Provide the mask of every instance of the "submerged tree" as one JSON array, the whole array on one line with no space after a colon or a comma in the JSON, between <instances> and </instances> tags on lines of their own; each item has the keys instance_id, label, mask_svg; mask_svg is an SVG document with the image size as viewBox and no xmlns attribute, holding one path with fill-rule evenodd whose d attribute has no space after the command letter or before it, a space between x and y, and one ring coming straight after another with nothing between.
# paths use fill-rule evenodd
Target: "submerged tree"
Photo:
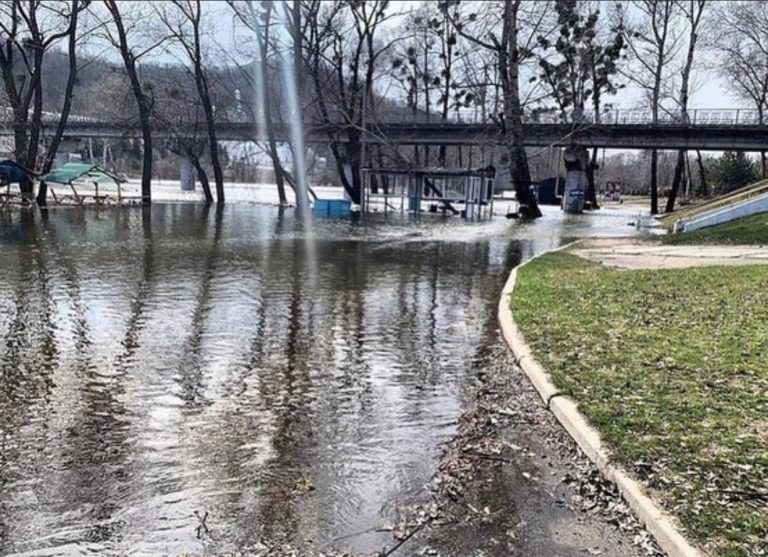
<instances>
[{"instance_id":1,"label":"submerged tree","mask_svg":"<svg viewBox=\"0 0 768 557\"><path fill-rule=\"evenodd\" d=\"M214 111L208 76L204 66L202 41L204 32L203 27L201 0L171 0L170 3L154 3L154 9L167 34L183 50L190 65L188 69L192 76L199 99L199 103L203 113L211 166L213 170L217 202L222 204L225 199L222 168L219 155L219 147L216 133Z\"/></svg>"},{"instance_id":2,"label":"submerged tree","mask_svg":"<svg viewBox=\"0 0 768 557\"><path fill-rule=\"evenodd\" d=\"M614 95L621 86L615 78L618 72L617 63L623 55L624 43L623 28L620 21L610 26L603 25L605 18L601 18L600 5L574 0L556 0L555 7L557 15L558 36L553 40L546 36L540 36L538 41L543 50L540 56L541 78L547 85L563 120L577 126L583 122L587 106L592 109L594 122L599 123L604 95ZM598 208L594 174L597 164L597 149L595 148L586 169L587 179L587 200L593 208Z\"/></svg>"},{"instance_id":3,"label":"submerged tree","mask_svg":"<svg viewBox=\"0 0 768 557\"><path fill-rule=\"evenodd\" d=\"M75 1L57 1L44 6L37 1L8 0L0 3L0 70L2 74L5 96L10 107L14 141L14 156L19 163L32 170L37 167L42 129L43 103L43 65L45 54L62 39L69 36L74 40L78 15L83 5ZM22 191L26 198L32 195L32 183L22 184ZM65 105L67 113L69 107Z\"/></svg>"},{"instance_id":4,"label":"submerged tree","mask_svg":"<svg viewBox=\"0 0 768 557\"><path fill-rule=\"evenodd\" d=\"M172 82L156 88L156 101L157 105L153 111L153 118L170 136L163 144L168 150L189 162L194 170L201 185L206 203L212 203L214 199L211 190L210 181L203 163L203 158L206 151L210 153L207 115L200 99L196 92L190 92L185 83Z\"/></svg>"},{"instance_id":5,"label":"submerged tree","mask_svg":"<svg viewBox=\"0 0 768 557\"><path fill-rule=\"evenodd\" d=\"M493 54L498 70L503 109L502 128L509 160L512 179L519 204L520 215L526 218L535 218L542 216L532 187L531 176L524 144L524 130L523 126L524 102L522 95L521 72L524 66L533 60L536 46L536 37L540 35L545 25L549 2L528 2L521 0L508 0L501 2L482 2L483 12L462 11L460 2L452 0L447 7L451 21L459 35L476 47L482 48Z\"/></svg>"},{"instance_id":6,"label":"submerged tree","mask_svg":"<svg viewBox=\"0 0 768 557\"><path fill-rule=\"evenodd\" d=\"M154 94L152 85L143 82L139 76L138 64L140 60L161 46L169 37L163 36L149 41L145 40L146 33L144 5L138 3L120 4L115 0L103 0L110 18L104 22L104 37L119 52L136 103L142 136L142 167L141 190L142 202L145 206L151 203L151 188L153 161L152 113L154 106Z\"/></svg>"},{"instance_id":7,"label":"submerged tree","mask_svg":"<svg viewBox=\"0 0 768 557\"><path fill-rule=\"evenodd\" d=\"M67 32L68 71L62 106L54 133L51 139L42 164L41 173L45 174L51 170L65 131L74 98L74 91L78 73L78 67L76 47L78 41L84 34L78 35L78 19L80 12L88 5L88 0L72 0L69 15L69 26ZM43 206L47 205L47 186L46 182L41 182L38 189L37 200L38 205Z\"/></svg>"},{"instance_id":8,"label":"submerged tree","mask_svg":"<svg viewBox=\"0 0 768 557\"><path fill-rule=\"evenodd\" d=\"M316 113L323 125L341 124L345 126L345 142L331 132L328 137L330 148L336 163L339 176L344 189L354 203L360 203L362 198L362 184L361 169L363 164L365 136L377 116L374 104L373 85L379 63L394 41L381 41L383 25L394 15L388 10L390 4L387 0L357 1L336 1L307 0L304 5L306 27L303 34L305 66L313 83Z\"/></svg>"}]
</instances>

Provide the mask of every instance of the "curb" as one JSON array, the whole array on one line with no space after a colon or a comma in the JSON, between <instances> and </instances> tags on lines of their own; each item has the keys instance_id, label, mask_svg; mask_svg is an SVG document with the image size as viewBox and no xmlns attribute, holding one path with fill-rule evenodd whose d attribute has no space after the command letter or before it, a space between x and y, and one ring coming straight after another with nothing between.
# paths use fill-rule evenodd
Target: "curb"
<instances>
[{"instance_id":1,"label":"curb","mask_svg":"<svg viewBox=\"0 0 768 557\"><path fill-rule=\"evenodd\" d=\"M518 270L543 254L567 249L579 242L574 242L538 255L513 269L502 290L498 308L498 318L503 337L521 368L533 385L548 408L606 479L616 485L623 498L662 549L671 557L705 557L705 555L691 545L680 533L674 525L672 519L647 496L639 483L632 478L624 468L612 462L608 451L604 445L599 434L579 411L575 402L558 391L548 374L535 359L514 320L509 305L509 299L515 287Z\"/></svg>"}]
</instances>

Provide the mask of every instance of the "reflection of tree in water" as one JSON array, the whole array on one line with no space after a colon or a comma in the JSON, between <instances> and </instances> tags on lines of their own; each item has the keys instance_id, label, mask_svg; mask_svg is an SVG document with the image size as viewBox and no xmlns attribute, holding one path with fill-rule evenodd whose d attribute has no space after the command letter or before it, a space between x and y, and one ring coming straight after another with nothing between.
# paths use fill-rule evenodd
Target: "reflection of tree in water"
<instances>
[{"instance_id":1,"label":"reflection of tree in water","mask_svg":"<svg viewBox=\"0 0 768 557\"><path fill-rule=\"evenodd\" d=\"M151 219L151 207L143 207L141 217L143 237L143 250L141 264L141 273L136 286L136 293L131 302L125 328L125 332L121 341L122 351L117 357L114 366L117 375L123 376L133 363L135 354L139 347L138 341L144 326L146 309L153 286L152 282L156 271Z\"/></svg>"},{"instance_id":2,"label":"reflection of tree in water","mask_svg":"<svg viewBox=\"0 0 768 557\"><path fill-rule=\"evenodd\" d=\"M268 363L253 370L264 376L259 382L260 399L264 409L273 414L272 427L272 453L260 478L259 523L266 538L277 539L293 536L299 526L294 503L291 499L294 481L300 478L307 461L303 451L306 446L312 444L312 420L311 399L306 395L311 383L307 358L311 339L304 322L312 319L311 314L305 315L304 291L306 276L302 264L306 261L305 244L302 240L290 239L286 241L275 240L270 247L269 261L279 260L279 269L273 264L274 273L269 282L291 284L287 305L287 323L267 323L263 330L284 339L282 356L276 362L272 354ZM265 306L283 303L280 299L270 300L266 291L261 302ZM253 347L259 347L262 343L256 342Z\"/></svg>"},{"instance_id":3,"label":"reflection of tree in water","mask_svg":"<svg viewBox=\"0 0 768 557\"><path fill-rule=\"evenodd\" d=\"M41 508L32 512L53 515L69 512L74 508L89 508L89 523L94 524L84 537L93 541L104 539L108 534L101 532L116 508L108 502L110 468L121 442L114 439L115 417L121 413L114 403L113 393L95 375L93 343L78 270L62 248L71 238L60 239L57 228L50 223L47 212L41 212L42 226L38 227L32 217L23 221L25 251L20 251L16 318L7 337L11 349L3 352L1 366L8 364L22 375L29 369L30 377L18 377L21 391L15 389L12 381L7 381L1 395L14 397L9 404L0 404L3 424L8 424L6 409L22 423L32 420L40 426L24 433L25 438L39 440L47 445L43 461L36 462L35 456L13 452L3 447L0 470L5 470L5 458L14 458L16 467L20 462L45 469L22 474L49 478L36 493ZM65 296L72 311L64 315L64 324L71 323L72 358L62 359L63 348L57 346L55 315L55 299L62 300L61 295L54 297L54 290ZM71 211L61 218L68 229L86 235L85 220L80 211ZM69 403L65 408L55 409L52 403L69 393L76 394L76 401L83 400L83 405ZM42 400L46 405L35 410L34 418L18 412ZM28 388L42 382L47 386L45 394L33 392ZM51 274L51 269L56 269L63 280L59 284ZM55 367L59 369L55 386L51 377ZM62 415L57 418L48 415L54 411Z\"/></svg>"},{"instance_id":4,"label":"reflection of tree in water","mask_svg":"<svg viewBox=\"0 0 768 557\"><path fill-rule=\"evenodd\" d=\"M0 494L6 494L6 487L27 474L26 468L43 466L44 462L25 458L21 429L30 423L35 405L44 404L48 400L52 383L51 376L57 364L58 351L53 320L55 311L51 296L50 276L45 265L42 242L33 211L23 210L19 213L17 250L18 259L16 277L11 274L14 267L9 265L4 269L13 288L12 316L9 321L8 330L3 333L4 348L0 354L0 421ZM21 503L8 501L4 495L0 497L0 534L6 530L5 518L10 516L5 505ZM10 293L12 288L8 285L1 285L4 293ZM0 535L0 540L5 539L5 535Z\"/></svg>"},{"instance_id":5,"label":"reflection of tree in water","mask_svg":"<svg viewBox=\"0 0 768 557\"><path fill-rule=\"evenodd\" d=\"M520 242L510 242L506 249L504 263L500 268L501 274L496 280L486 281L485 288L491 290L478 298L486 302L478 310L478 314L484 317L483 323L473 359L473 366L485 366L486 359L493 351L499 340L499 333L497 317L498 297L511 269L520 264L523 254L523 247Z\"/></svg>"},{"instance_id":6,"label":"reflection of tree in water","mask_svg":"<svg viewBox=\"0 0 768 557\"><path fill-rule=\"evenodd\" d=\"M91 530L80 539L113 543L138 535L116 520L118 507L130 510L148 505L149 490L166 489L170 484L132 472L144 463L147 423L125 406L136 402L139 412L149 408L147 401L134 401L133 392L153 395L170 380L169 399L177 393L185 405L179 419L174 400L160 411L164 442L181 441L177 446L150 449L174 476L171 488L184 492L183 500L164 509L184 513L194 504L211 512L210 549L228 549L227 543L247 545L261 538L328 541L331 536L380 524L374 515L379 504L386 506L419 465L429 474L428 453L433 449L431 422L453 419L454 399L474 376L470 368L496 340L495 307L506 270L498 257L492 262L485 242L371 242L352 239L317 240L318 269L309 271L306 240L294 237L292 215L269 222L283 232L266 231L261 223L223 222L222 214L203 216L206 226L200 226L200 206L157 206L138 219L136 210L115 211L114 222L85 220L77 210L57 217L47 234L48 250L36 255L57 271L47 279L63 286L71 314L63 317L76 349L71 356L54 355L57 380L72 367L73 381L63 391L78 392L55 451L62 453L54 495L60 504L85 510L77 522ZM114 271L136 275L117 279L114 285L131 290L122 292L116 354L99 352L99 301L91 315L84 277ZM0 282L10 280L14 314L0 325L4 329L33 324L36 347L46 321L38 291L20 287L35 282L39 271L34 256L0 275ZM188 284L190 274L195 282L182 295L186 312L178 329L150 338L163 303L160 293ZM168 340L181 354L167 375L157 374L159 385L145 372L164 369L148 350ZM65 232L73 230L90 240L82 256L67 251ZM122 242L121 250L108 250L92 241L105 231ZM0 454L0 482L7 480L14 453ZM241 310L219 337L220 315ZM17 350L16 356L4 349L0 361L28 358ZM317 489L307 493L299 480L311 477ZM152 531L151 541L166 539L167 532ZM509 249L506 268L520 255ZM0 420L14 410L0 404ZM0 508L0 537L4 536L2 520L8 513ZM53 401L65 402L58 384ZM170 244L173 258L160 254ZM39 470L23 476L45 477ZM226 216L240 218L235 207ZM111 366L93 365L108 358ZM0 389L0 402L9 394Z\"/></svg>"},{"instance_id":7,"label":"reflection of tree in water","mask_svg":"<svg viewBox=\"0 0 768 557\"><path fill-rule=\"evenodd\" d=\"M204 371L202 363L203 347L203 338L207 319L212 307L211 294L219 252L219 245L221 237L223 206L218 204L214 212L214 229L212 243L206 253L199 288L192 313L190 332L184 341L178 368L179 381L182 389L181 397L185 402L188 410L198 411L205 402L203 383ZM209 219L210 205L206 205L203 210L202 219L207 225L199 228L206 231Z\"/></svg>"},{"instance_id":8,"label":"reflection of tree in water","mask_svg":"<svg viewBox=\"0 0 768 557\"><path fill-rule=\"evenodd\" d=\"M22 239L17 248L18 256L17 277L9 276L11 283L16 285L13 294L13 315L9 321L9 327L3 336L5 348L0 355L0 378L4 387L0 392L0 422L10 431L14 431L28 420L26 412L30 406L47 400L52 386L51 375L58 363L59 350L56 340L56 328L54 324L56 309L53 302L50 274L46 264L43 242L33 211L23 210L19 214ZM13 267L9 265L5 271L10 272ZM6 286L2 291L7 292L11 289Z\"/></svg>"},{"instance_id":9,"label":"reflection of tree in water","mask_svg":"<svg viewBox=\"0 0 768 557\"><path fill-rule=\"evenodd\" d=\"M110 371L93 364L94 355L79 351L84 383L82 391L84 403L79 413L77 422L67 430L66 451L67 468L72 475L63 482L70 487L70 496L75 500L67 502L69 508L86 506L90 508L88 520L89 528L85 538L92 543L116 542L124 535L122 522L114 520L115 515L121 508L121 494L132 481L130 458L132 449L129 439L128 413L123 401L126 381L134 368L136 353L141 349L139 339L146 321L147 303L152 291L155 272L155 259L152 232L152 211L148 206L141 211L142 246L140 271L120 342L121 351L116 356ZM117 210L116 236L124 239L130 225L120 223L128 220L125 210ZM71 281L76 284L75 269L68 271L73 275ZM72 289L79 293L79 286Z\"/></svg>"}]
</instances>

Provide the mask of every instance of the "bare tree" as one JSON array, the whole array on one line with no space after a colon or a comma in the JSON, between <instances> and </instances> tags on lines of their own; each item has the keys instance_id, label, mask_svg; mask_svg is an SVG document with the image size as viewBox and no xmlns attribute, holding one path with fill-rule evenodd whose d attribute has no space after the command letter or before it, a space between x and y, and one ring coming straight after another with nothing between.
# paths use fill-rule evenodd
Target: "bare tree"
<instances>
[{"instance_id":1,"label":"bare tree","mask_svg":"<svg viewBox=\"0 0 768 557\"><path fill-rule=\"evenodd\" d=\"M374 76L379 61L392 45L393 41L381 42L382 26L393 16L388 10L389 2L385 0L358 2L307 0L304 5L306 27L303 34L305 65L314 85L314 101L317 114L322 124L345 124L346 141L342 142L334 134L329 134L329 142L343 187L354 203L360 203L362 192L361 167L363 163L365 135L375 117L375 108L372 104Z\"/></svg>"},{"instance_id":2,"label":"bare tree","mask_svg":"<svg viewBox=\"0 0 768 557\"><path fill-rule=\"evenodd\" d=\"M555 41L543 36L538 39L542 50L540 57L541 77L547 85L563 121L571 123L575 126L583 125L586 107L592 107L594 122L599 122L604 95L615 94L621 85L615 79L618 69L617 62L623 54L624 48L623 28L621 21L611 24L607 17L601 16L600 5L570 0L557 0L555 4L559 32ZM597 147L586 167L587 185L586 200L594 210L598 207L595 182L595 170L597 166Z\"/></svg>"},{"instance_id":3,"label":"bare tree","mask_svg":"<svg viewBox=\"0 0 768 557\"><path fill-rule=\"evenodd\" d=\"M220 161L213 106L208 79L203 60L203 45L202 12L200 0L171 0L170 3L153 3L154 11L164 28L163 38L169 36L182 48L191 66L189 70L193 77L195 85L203 112L211 165L213 170L217 202L222 204L225 200L222 165Z\"/></svg>"},{"instance_id":4,"label":"bare tree","mask_svg":"<svg viewBox=\"0 0 768 557\"><path fill-rule=\"evenodd\" d=\"M202 101L196 91L191 92L187 84L173 81L156 88L156 105L153 111L153 118L170 136L165 142L165 147L173 153L188 160L194 169L203 190L205 202L210 204L214 200L211 190L209 178L202 161L205 152L210 153L207 116ZM189 78L194 80L193 75Z\"/></svg>"},{"instance_id":5,"label":"bare tree","mask_svg":"<svg viewBox=\"0 0 768 557\"><path fill-rule=\"evenodd\" d=\"M418 8L407 15L403 25L407 37L392 49L392 76L400 85L406 96L406 103L415 121L420 118L419 110L423 110L423 117L428 123L431 119L432 103L432 93L437 77L432 68L438 64L436 42L432 23L435 19L437 5L432 2L423 2ZM414 157L416 166L422 166L422 151L423 153L423 166L430 166L430 145L424 145L422 149L414 145Z\"/></svg>"},{"instance_id":6,"label":"bare tree","mask_svg":"<svg viewBox=\"0 0 768 557\"><path fill-rule=\"evenodd\" d=\"M151 86L142 82L139 76L138 65L140 60L158 48L169 39L167 35L148 42L143 40L146 34L143 5L138 3L119 3L115 0L103 0L111 20L104 25L104 36L117 50L121 56L134 98L136 102L142 135L142 167L141 190L142 202L145 206L151 203L151 189L153 156L152 114L154 106L154 94ZM138 46L140 42L145 44Z\"/></svg>"},{"instance_id":7,"label":"bare tree","mask_svg":"<svg viewBox=\"0 0 768 557\"><path fill-rule=\"evenodd\" d=\"M685 18L688 29L688 41L685 62L681 74L681 81L679 99L679 110L685 123L688 123L688 108L690 81L699 36L699 32L707 4L707 0L681 0L680 6ZM686 163L687 155L685 150L679 150L672 186L666 203L665 212L673 212Z\"/></svg>"},{"instance_id":8,"label":"bare tree","mask_svg":"<svg viewBox=\"0 0 768 557\"><path fill-rule=\"evenodd\" d=\"M503 101L503 116L502 129L509 157L511 174L517 196L521 217L536 218L541 215L532 187L530 170L525 149L523 123L524 103L521 92L521 72L525 64L533 60L538 36L545 32L544 27L550 2L527 2L523 0L506 0L502 2L482 2L483 14L473 11L463 14L457 9L449 14L456 31L474 46L483 48L494 54L498 70ZM501 35L497 30L501 27Z\"/></svg>"},{"instance_id":9,"label":"bare tree","mask_svg":"<svg viewBox=\"0 0 768 557\"><path fill-rule=\"evenodd\" d=\"M9 0L0 3L0 30L2 34L0 49L0 65L6 97L11 109L14 140L14 156L19 163L31 169L36 169L41 136L43 108L43 62L45 53L60 40L70 35L74 35L77 15L80 8L76 2L58 2L42 3L37 0ZM33 194L31 182L22 185L22 192L27 199Z\"/></svg>"},{"instance_id":10,"label":"bare tree","mask_svg":"<svg viewBox=\"0 0 768 557\"><path fill-rule=\"evenodd\" d=\"M712 31L706 45L715 55L718 70L731 86L737 96L751 103L757 112L757 123L763 125L766 121L766 109L768 109L768 4L761 2L734 2L717 3L715 17L711 17ZM768 167L765 151L761 151L761 175L764 180L768 176Z\"/></svg>"},{"instance_id":11,"label":"bare tree","mask_svg":"<svg viewBox=\"0 0 768 557\"><path fill-rule=\"evenodd\" d=\"M680 13L677 0L634 0L631 4L635 12L639 17L639 21L632 22L633 18L627 17L626 36L628 46L634 62L624 75L638 86L645 92L651 113L652 123L657 125L662 107L662 85L668 73L670 64L679 50L681 34L678 29L677 21ZM651 184L651 214L658 214L658 151L654 148L651 152L650 186Z\"/></svg>"},{"instance_id":12,"label":"bare tree","mask_svg":"<svg viewBox=\"0 0 768 557\"><path fill-rule=\"evenodd\" d=\"M72 0L69 14L68 41L68 72L62 107L57 124L44 158L41 171L43 174L48 173L51 169L63 137L71 109L78 72L78 67L76 47L78 40L78 17L80 12L87 7L88 0ZM47 205L47 186L46 182L41 182L38 189L37 200L38 205L43 206Z\"/></svg>"}]
</instances>

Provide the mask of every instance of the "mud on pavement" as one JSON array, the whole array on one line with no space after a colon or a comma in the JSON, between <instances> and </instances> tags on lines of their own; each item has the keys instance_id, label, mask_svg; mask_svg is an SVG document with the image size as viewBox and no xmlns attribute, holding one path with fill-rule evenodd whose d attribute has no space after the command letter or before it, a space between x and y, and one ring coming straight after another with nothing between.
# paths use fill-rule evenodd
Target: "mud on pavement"
<instances>
[{"instance_id":1,"label":"mud on pavement","mask_svg":"<svg viewBox=\"0 0 768 557\"><path fill-rule=\"evenodd\" d=\"M439 518L434 520L402 555L477 556L543 556L562 557L596 555L624 557L659 556L664 555L621 500L614 486L601 478L600 474L550 413L501 341L478 363L473 405L460 418L456 434L447 445L432 486L435 500L425 515L436 514L435 505L441 510Z\"/></svg>"}]
</instances>

